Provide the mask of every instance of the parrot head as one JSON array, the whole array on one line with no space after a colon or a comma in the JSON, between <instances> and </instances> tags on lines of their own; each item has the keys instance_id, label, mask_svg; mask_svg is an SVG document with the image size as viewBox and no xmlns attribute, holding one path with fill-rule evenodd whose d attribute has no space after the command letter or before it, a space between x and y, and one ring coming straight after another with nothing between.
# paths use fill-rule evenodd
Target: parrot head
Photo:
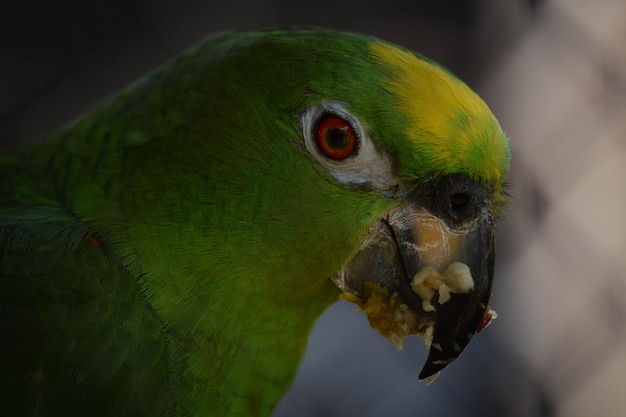
<instances>
[{"instance_id":1,"label":"parrot head","mask_svg":"<svg viewBox=\"0 0 626 417\"><path fill-rule=\"evenodd\" d=\"M304 133L309 149L337 180L355 187L367 186L397 203L370 227L357 252L332 279L343 292L342 297L358 304L367 314L371 325L401 349L403 336L420 333L430 350L427 361L420 374L420 379L434 376L458 357L476 333L489 323L495 312L488 307L494 271L494 224L507 198L502 186L508 172L509 156L506 136L485 104L469 88L443 69L421 57L385 44L371 44L369 48L374 61L386 70L378 88L392 97L387 110L404 119L399 125L403 127L393 139L384 134L369 136L365 123L337 103L324 103L303 116ZM327 142L340 143L341 153L334 155ZM387 140L404 149L384 151ZM358 172L351 172L350 164L359 165Z\"/></svg>"},{"instance_id":2,"label":"parrot head","mask_svg":"<svg viewBox=\"0 0 626 417\"><path fill-rule=\"evenodd\" d=\"M268 32L224 41L210 59L216 59L211 92L199 85L195 93L205 98L201 112L210 116L194 120L221 120L220 126L193 123L193 131L214 132L219 142L208 137L205 144L193 143L199 171L208 162L221 177L215 181L229 193L228 209L220 212L227 236L235 227L251 232L238 242L238 253L253 266L245 274L267 273L268 279L291 297L330 279L340 289L341 297L357 303L378 331L399 347L404 336L415 333L424 337L431 350L420 377L431 376L455 360L492 313L488 307L494 268L494 222L502 213L506 195L503 189L509 166L508 140L488 107L470 88L437 64L417 54L374 38L328 31ZM232 165L233 154L240 158L239 165ZM262 230L252 228L252 224L263 225Z\"/></svg>"}]
</instances>

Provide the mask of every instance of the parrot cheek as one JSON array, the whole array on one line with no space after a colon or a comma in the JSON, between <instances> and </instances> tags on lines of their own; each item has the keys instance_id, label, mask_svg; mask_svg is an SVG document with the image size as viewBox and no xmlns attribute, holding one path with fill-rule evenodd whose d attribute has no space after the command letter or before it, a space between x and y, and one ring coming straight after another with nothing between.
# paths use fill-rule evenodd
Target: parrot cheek
<instances>
[{"instance_id":1,"label":"parrot cheek","mask_svg":"<svg viewBox=\"0 0 626 417\"><path fill-rule=\"evenodd\" d=\"M453 229L424 209L410 203L391 211L372 227L357 253L333 279L342 292L341 297L357 304L367 315L371 326L401 349L403 337L413 334L423 336L430 350L427 360L419 376L420 380L435 375L458 357L478 330L482 321L490 313L487 307L490 296L494 262L493 233L489 214L484 214L479 218Z\"/></svg>"}]
</instances>

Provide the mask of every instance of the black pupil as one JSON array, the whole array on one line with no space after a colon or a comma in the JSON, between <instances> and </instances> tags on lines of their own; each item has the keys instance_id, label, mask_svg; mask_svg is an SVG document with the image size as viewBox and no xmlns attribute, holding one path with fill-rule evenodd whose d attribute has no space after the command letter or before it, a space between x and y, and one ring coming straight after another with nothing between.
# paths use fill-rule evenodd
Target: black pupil
<instances>
[{"instance_id":1,"label":"black pupil","mask_svg":"<svg viewBox=\"0 0 626 417\"><path fill-rule=\"evenodd\" d=\"M344 128L336 127L330 127L326 134L327 143L330 148L337 149L345 149L349 144L349 136Z\"/></svg>"}]
</instances>

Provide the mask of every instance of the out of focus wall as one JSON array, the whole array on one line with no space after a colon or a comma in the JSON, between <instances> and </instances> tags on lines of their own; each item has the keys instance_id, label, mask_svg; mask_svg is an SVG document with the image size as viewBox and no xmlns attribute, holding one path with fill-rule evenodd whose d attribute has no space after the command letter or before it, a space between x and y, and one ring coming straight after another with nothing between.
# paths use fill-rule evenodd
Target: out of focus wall
<instances>
[{"instance_id":1,"label":"out of focus wall","mask_svg":"<svg viewBox=\"0 0 626 417\"><path fill-rule=\"evenodd\" d=\"M484 96L493 107L513 141L512 201L508 219L502 225L500 242L504 243L506 260L499 264L499 279L495 296L503 302L502 312L508 323L497 330L498 339L527 365L545 390L557 416L626 416L626 251L626 63L626 2L619 0L553 0L548 2L518 43L485 72L480 85Z\"/></svg>"}]
</instances>

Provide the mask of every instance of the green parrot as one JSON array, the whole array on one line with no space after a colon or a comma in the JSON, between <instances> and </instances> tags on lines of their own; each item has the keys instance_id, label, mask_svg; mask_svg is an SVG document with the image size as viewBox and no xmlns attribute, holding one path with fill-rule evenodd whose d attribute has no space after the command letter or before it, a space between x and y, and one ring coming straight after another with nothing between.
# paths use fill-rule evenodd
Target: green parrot
<instances>
[{"instance_id":1,"label":"green parrot","mask_svg":"<svg viewBox=\"0 0 626 417\"><path fill-rule=\"evenodd\" d=\"M268 416L292 382L314 321L339 295L358 304L378 331L398 346L406 335L420 334L431 348L420 378L431 377L457 358L472 338L493 316L488 304L494 267L494 225L507 200L505 186L510 156L507 137L485 103L455 76L427 58L372 37L325 30L270 30L215 35L98 105L70 124L29 146L0 155L0 416Z\"/></svg>"}]
</instances>

